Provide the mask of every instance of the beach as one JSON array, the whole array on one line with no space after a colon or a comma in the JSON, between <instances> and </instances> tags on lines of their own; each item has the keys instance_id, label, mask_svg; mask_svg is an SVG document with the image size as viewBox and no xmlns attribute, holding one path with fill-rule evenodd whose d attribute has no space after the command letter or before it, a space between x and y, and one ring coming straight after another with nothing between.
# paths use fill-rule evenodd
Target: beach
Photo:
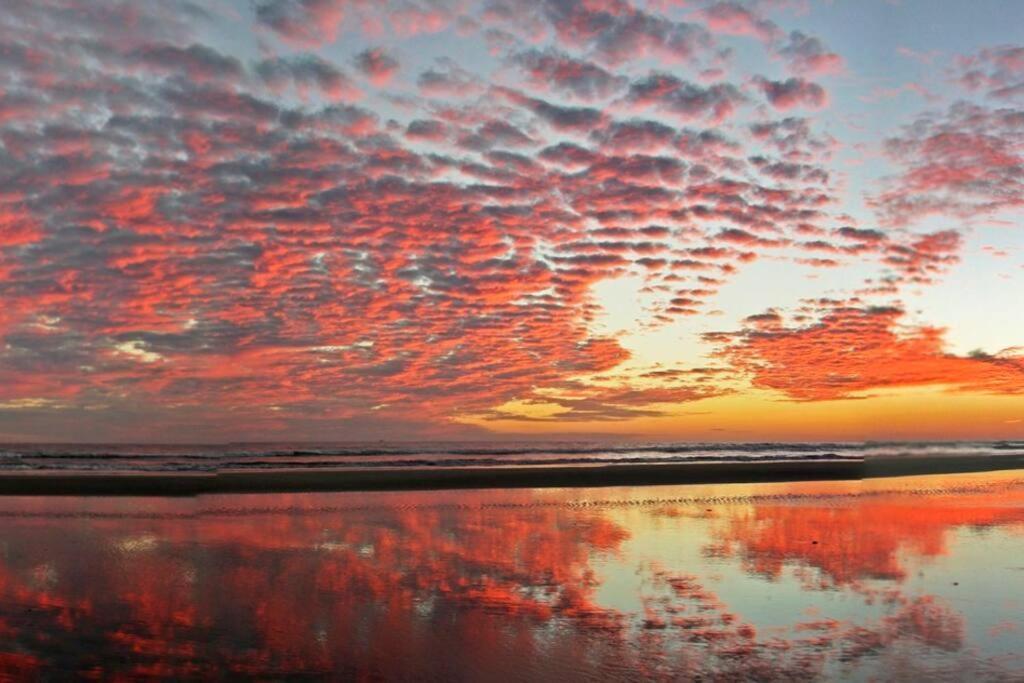
<instances>
[{"instance_id":1,"label":"beach","mask_svg":"<svg viewBox=\"0 0 1024 683\"><path fill-rule=\"evenodd\" d=\"M0 459L0 677L245 678L338 677L402 680L658 680L680 677L714 680L1012 680L1024 675L1024 602L1024 451L1016 441L952 444L730 444L448 443L382 447L378 444L157 446L105 445L7 446Z\"/></svg>"},{"instance_id":2,"label":"beach","mask_svg":"<svg viewBox=\"0 0 1024 683\"><path fill-rule=\"evenodd\" d=\"M1018 449L983 457L953 454L931 455L920 452L868 456L825 454L790 460L704 460L680 462L641 462L605 464L598 461L569 465L516 465L511 457L508 465L482 466L437 464L413 467L373 466L324 466L300 468L283 465L263 468L180 471L67 469L22 471L0 470L0 495L153 495L186 496L228 492L419 490L479 488L599 487L671 484L736 483L813 480L855 479L1015 469L1024 468L1024 454Z\"/></svg>"},{"instance_id":3,"label":"beach","mask_svg":"<svg viewBox=\"0 0 1024 683\"><path fill-rule=\"evenodd\" d=\"M626 680L671 678L787 680L799 679L1012 680L1023 674L1024 471L1000 471L828 481L819 480L675 485L334 492L214 493L192 497L7 495L0 497L0 675L18 679L53 676L200 678L219 676L272 678L332 676L432 680Z\"/></svg>"}]
</instances>

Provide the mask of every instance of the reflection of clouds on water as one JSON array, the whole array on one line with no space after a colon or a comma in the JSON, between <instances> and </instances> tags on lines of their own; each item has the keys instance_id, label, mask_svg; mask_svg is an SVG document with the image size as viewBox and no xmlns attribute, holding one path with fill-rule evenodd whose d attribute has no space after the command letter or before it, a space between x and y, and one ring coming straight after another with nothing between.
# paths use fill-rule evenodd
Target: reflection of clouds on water
<instances>
[{"instance_id":1,"label":"reflection of clouds on water","mask_svg":"<svg viewBox=\"0 0 1024 683\"><path fill-rule=\"evenodd\" d=\"M748 571L776 578L787 564L820 569L817 579L825 585L849 585L865 579L899 580L905 577L906 569L901 563L901 550L915 557L933 558L946 554L949 531L960 527L985 528L1024 521L1024 508L1008 506L994 493L978 496L960 496L954 503L924 499L873 500L867 505L861 503L820 507L809 505L760 505L729 516L727 530L720 533L719 553L736 552Z\"/></svg>"},{"instance_id":2,"label":"reflection of clouds on water","mask_svg":"<svg viewBox=\"0 0 1024 683\"><path fill-rule=\"evenodd\" d=\"M896 493L876 489L854 496L778 498L722 507L713 518L698 506L651 509L654 518L705 520L707 540L700 555L710 563L739 563L740 573L722 587L734 597L743 593L736 580L760 583L763 592L775 593L794 583L801 589L799 600L804 603L824 595L833 613L822 615L817 607L808 609L815 619L792 624L784 641L782 661L794 654L804 664L817 658L819 670L833 673L855 666L883 672L882 664L899 658L904 672L928 673L1021 671L1024 666L1024 651L1012 640L1019 624L1013 597L1023 586L993 584L996 575L1005 571L999 559L1014 557L1021 549L1017 542L1024 527L1024 500L1019 480L1001 481L988 486L958 485ZM645 624L678 624L692 638L710 637L723 645L722 653L745 651L743 637L726 627L736 616L724 611L720 620L704 616L673 618L680 609L679 601L661 598L662 615L647 615ZM663 574L677 598L707 595L699 576ZM703 610L724 602L740 612L752 606L717 596L703 599ZM999 606L1008 618L986 627L985 623ZM747 638L757 652L781 642L770 638L756 644ZM918 659L914 667L903 660L912 655ZM776 616L784 612L785 602L776 606ZM973 556L980 549L985 555L981 562Z\"/></svg>"},{"instance_id":3,"label":"reflection of clouds on water","mask_svg":"<svg viewBox=\"0 0 1024 683\"><path fill-rule=\"evenodd\" d=\"M323 673L393 677L507 678L512 672L530 678L705 676L772 679L841 674L978 675L1024 671L1017 614L986 606L993 593L1024 589L1024 574L1013 571L1024 523L1024 486L1004 483L990 486L946 486L930 494L848 493L842 484L773 485L771 496L700 496L685 487L609 492L603 504L595 491L509 493L506 503L473 505L475 492L370 496L357 493L244 497L249 511L229 507L243 501L225 496L197 515L195 501L149 500L136 515L131 501L6 499L0 580L0 672L17 677L55 668L66 672L166 676ZM949 572L972 572L953 583ZM980 617L975 602L993 613ZM463 494L462 505L445 502Z\"/></svg>"}]
</instances>

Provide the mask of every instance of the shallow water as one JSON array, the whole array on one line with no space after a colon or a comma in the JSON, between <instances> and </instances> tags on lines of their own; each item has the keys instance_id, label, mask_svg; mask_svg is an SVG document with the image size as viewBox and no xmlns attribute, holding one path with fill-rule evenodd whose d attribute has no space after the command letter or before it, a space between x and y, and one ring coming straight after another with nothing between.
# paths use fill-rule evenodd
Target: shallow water
<instances>
[{"instance_id":1,"label":"shallow water","mask_svg":"<svg viewBox=\"0 0 1024 683\"><path fill-rule=\"evenodd\" d=\"M838 678L1021 680L1024 669L1024 471L850 482L547 490L241 495L177 499L40 497L0 498L0 672L17 678L39 675L206 677L251 674L274 678L297 674L445 680L557 680L703 677L714 680Z\"/></svg>"}]
</instances>

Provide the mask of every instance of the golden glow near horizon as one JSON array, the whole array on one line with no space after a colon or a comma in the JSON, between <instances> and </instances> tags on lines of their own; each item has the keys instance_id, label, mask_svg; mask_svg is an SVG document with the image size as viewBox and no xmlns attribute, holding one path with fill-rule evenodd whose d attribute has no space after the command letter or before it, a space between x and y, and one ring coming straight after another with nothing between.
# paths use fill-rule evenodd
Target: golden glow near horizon
<instances>
[{"instance_id":1,"label":"golden glow near horizon","mask_svg":"<svg viewBox=\"0 0 1024 683\"><path fill-rule=\"evenodd\" d=\"M484 424L502 434L605 435L656 440L741 441L779 440L840 441L852 440L981 439L1024 439L1024 396L1002 396L954 392L942 387L918 387L882 392L861 398L808 402L787 400L776 392L756 391L706 399L680 406L661 406L669 414L658 417L645 417L613 423L580 421L569 424L556 419L559 411L555 404L526 405L511 403L500 408L511 416L526 416L530 421L513 419L482 422L469 417L463 419L470 424Z\"/></svg>"}]
</instances>

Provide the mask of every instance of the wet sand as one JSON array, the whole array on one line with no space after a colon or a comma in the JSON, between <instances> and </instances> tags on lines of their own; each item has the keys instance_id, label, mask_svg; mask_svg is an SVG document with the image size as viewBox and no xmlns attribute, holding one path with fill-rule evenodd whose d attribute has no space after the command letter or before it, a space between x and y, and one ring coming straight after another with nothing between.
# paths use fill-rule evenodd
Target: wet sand
<instances>
[{"instance_id":1,"label":"wet sand","mask_svg":"<svg viewBox=\"0 0 1024 683\"><path fill-rule=\"evenodd\" d=\"M191 496L199 494L322 491L429 490L469 488L519 488L627 486L673 484L738 483L821 480L854 480L885 477L1024 469L1024 455L978 457L922 456L776 461L708 462L574 466L556 466L272 469L256 471L226 470L210 473L161 472L155 473L136 472L120 474L81 472L0 472L0 495L142 495Z\"/></svg>"},{"instance_id":2,"label":"wet sand","mask_svg":"<svg viewBox=\"0 0 1024 683\"><path fill-rule=\"evenodd\" d=\"M0 558L0 680L102 679L523 680L552 681L601 680L848 680L1009 681L1024 676L1024 472L1013 471L828 481L586 488L227 494L196 497L0 496L3 537Z\"/></svg>"}]
</instances>

